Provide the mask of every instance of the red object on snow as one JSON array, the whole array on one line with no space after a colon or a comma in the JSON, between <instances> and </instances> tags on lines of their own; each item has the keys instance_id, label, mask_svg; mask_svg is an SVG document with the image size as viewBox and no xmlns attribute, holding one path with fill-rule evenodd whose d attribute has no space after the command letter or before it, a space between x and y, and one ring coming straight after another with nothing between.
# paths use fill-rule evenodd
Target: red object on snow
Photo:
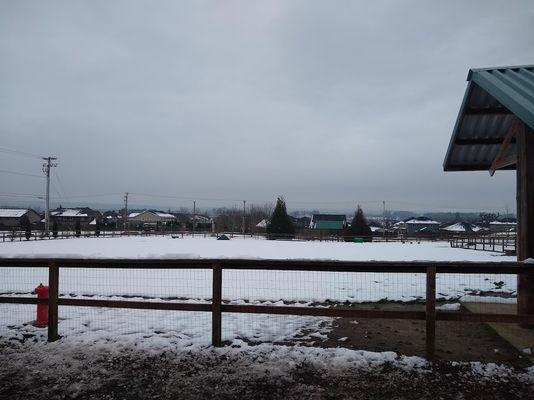
<instances>
[{"instance_id":1,"label":"red object on snow","mask_svg":"<svg viewBox=\"0 0 534 400\"><path fill-rule=\"evenodd\" d=\"M48 304L37 304L37 316L35 326L40 327L44 327L48 325ZM37 295L39 299L48 299L49 292L49 288L41 283L38 287L36 287L34 291Z\"/></svg>"}]
</instances>

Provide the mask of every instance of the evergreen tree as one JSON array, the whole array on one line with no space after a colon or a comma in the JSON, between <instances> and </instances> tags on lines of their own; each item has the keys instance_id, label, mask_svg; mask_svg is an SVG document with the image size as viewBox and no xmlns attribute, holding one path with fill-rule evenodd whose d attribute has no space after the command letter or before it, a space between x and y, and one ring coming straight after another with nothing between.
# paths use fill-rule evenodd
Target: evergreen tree
<instances>
[{"instance_id":1,"label":"evergreen tree","mask_svg":"<svg viewBox=\"0 0 534 400\"><path fill-rule=\"evenodd\" d=\"M31 223L27 215L25 215L21 218L20 223L20 225L23 230L24 228L26 240L29 240L31 237Z\"/></svg>"},{"instance_id":2,"label":"evergreen tree","mask_svg":"<svg viewBox=\"0 0 534 400\"><path fill-rule=\"evenodd\" d=\"M291 219L287 213L286 205L284 200L282 197L278 197L275 208L271 217L270 221L267 225L266 229L269 239L276 239L276 237L293 238L295 233L295 228Z\"/></svg>"},{"instance_id":3,"label":"evergreen tree","mask_svg":"<svg viewBox=\"0 0 534 400\"><path fill-rule=\"evenodd\" d=\"M54 237L57 237L58 235L58 225L57 220L54 220L52 226L52 232Z\"/></svg>"},{"instance_id":4,"label":"evergreen tree","mask_svg":"<svg viewBox=\"0 0 534 400\"><path fill-rule=\"evenodd\" d=\"M100 234L101 224L99 219L96 219L95 226L95 236L97 236L97 238Z\"/></svg>"},{"instance_id":5,"label":"evergreen tree","mask_svg":"<svg viewBox=\"0 0 534 400\"><path fill-rule=\"evenodd\" d=\"M76 237L80 237L81 235L81 225L79 220L77 220L75 224L75 227Z\"/></svg>"},{"instance_id":6,"label":"evergreen tree","mask_svg":"<svg viewBox=\"0 0 534 400\"><path fill-rule=\"evenodd\" d=\"M365 217L363 211L359 205L358 206L352 221L351 226L346 229L345 234L345 241L352 241L356 237L363 237L367 241L372 240L372 231L368 225Z\"/></svg>"}]
</instances>

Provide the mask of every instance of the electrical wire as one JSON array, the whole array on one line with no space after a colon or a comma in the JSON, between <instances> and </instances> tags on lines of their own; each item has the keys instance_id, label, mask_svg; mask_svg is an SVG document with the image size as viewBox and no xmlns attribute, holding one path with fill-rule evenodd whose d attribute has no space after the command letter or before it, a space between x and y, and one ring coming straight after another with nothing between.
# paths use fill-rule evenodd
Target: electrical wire
<instances>
[{"instance_id":1,"label":"electrical wire","mask_svg":"<svg viewBox=\"0 0 534 400\"><path fill-rule=\"evenodd\" d=\"M97 194L77 195L67 195L61 196L61 199L82 198L87 198L100 197L117 196L121 196L124 194L122 193L107 193L105 194ZM52 198L51 196L51 199L59 199L57 198Z\"/></svg>"},{"instance_id":2,"label":"electrical wire","mask_svg":"<svg viewBox=\"0 0 534 400\"><path fill-rule=\"evenodd\" d=\"M60 188L61 195L58 193L61 197L64 197L65 196L65 192L64 187L58 173L57 173L55 169L53 171L54 175L56 178L59 185L59 190Z\"/></svg>"},{"instance_id":3,"label":"electrical wire","mask_svg":"<svg viewBox=\"0 0 534 400\"><path fill-rule=\"evenodd\" d=\"M41 179L45 178L44 176L31 174L21 172L5 170L0 170L0 173L4 173L16 175L32 177L41 178Z\"/></svg>"},{"instance_id":4,"label":"electrical wire","mask_svg":"<svg viewBox=\"0 0 534 400\"><path fill-rule=\"evenodd\" d=\"M23 156L32 158L43 159L44 157L40 155L35 154L11 149L0 147L0 152L7 153L7 154Z\"/></svg>"},{"instance_id":5,"label":"electrical wire","mask_svg":"<svg viewBox=\"0 0 534 400\"><path fill-rule=\"evenodd\" d=\"M16 193L4 192L0 192L0 196L3 197L32 197L39 198L43 197L43 195L37 194L26 194Z\"/></svg>"}]
</instances>

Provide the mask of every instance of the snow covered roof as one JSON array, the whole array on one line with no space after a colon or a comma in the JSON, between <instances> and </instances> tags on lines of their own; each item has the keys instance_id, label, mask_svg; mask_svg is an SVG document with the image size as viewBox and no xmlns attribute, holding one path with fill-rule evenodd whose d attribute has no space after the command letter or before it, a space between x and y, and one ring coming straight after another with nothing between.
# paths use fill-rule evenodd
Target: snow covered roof
<instances>
[{"instance_id":1,"label":"snow covered roof","mask_svg":"<svg viewBox=\"0 0 534 400\"><path fill-rule=\"evenodd\" d=\"M433 224L440 224L440 222L432 220L428 218L413 218L406 221L404 222L407 224L422 224L426 225Z\"/></svg>"},{"instance_id":2,"label":"snow covered roof","mask_svg":"<svg viewBox=\"0 0 534 400\"><path fill-rule=\"evenodd\" d=\"M62 209L60 210L56 210L51 212L52 217L53 216L60 217L86 217L89 215L88 214L79 209Z\"/></svg>"},{"instance_id":3,"label":"snow covered roof","mask_svg":"<svg viewBox=\"0 0 534 400\"><path fill-rule=\"evenodd\" d=\"M0 218L19 218L26 214L29 210L27 209L0 209Z\"/></svg>"},{"instance_id":4,"label":"snow covered roof","mask_svg":"<svg viewBox=\"0 0 534 400\"><path fill-rule=\"evenodd\" d=\"M261 228L266 228L268 223L268 220L266 219L261 220L257 225L256 223L256 227Z\"/></svg>"},{"instance_id":5,"label":"snow covered roof","mask_svg":"<svg viewBox=\"0 0 534 400\"><path fill-rule=\"evenodd\" d=\"M174 215L166 213L153 211L147 210L145 210L141 212L133 212L128 215L128 218L135 218L142 214L150 214L154 215L163 219L174 219L175 217Z\"/></svg>"},{"instance_id":6,"label":"snow covered roof","mask_svg":"<svg viewBox=\"0 0 534 400\"><path fill-rule=\"evenodd\" d=\"M211 222L213 220L209 217L203 216L204 215L199 215L197 214L195 218L196 222L207 223ZM193 218L193 216L191 216L191 221Z\"/></svg>"},{"instance_id":7,"label":"snow covered roof","mask_svg":"<svg viewBox=\"0 0 534 400\"><path fill-rule=\"evenodd\" d=\"M90 225L96 225L96 218L92 220L89 224Z\"/></svg>"},{"instance_id":8,"label":"snow covered roof","mask_svg":"<svg viewBox=\"0 0 534 400\"><path fill-rule=\"evenodd\" d=\"M489 223L491 224L489 225L517 225L517 223L516 222L506 221L493 221Z\"/></svg>"},{"instance_id":9,"label":"snow covered roof","mask_svg":"<svg viewBox=\"0 0 534 400\"><path fill-rule=\"evenodd\" d=\"M458 222L444 227L443 230L445 230L451 232L476 232L481 230L481 228L475 225L463 222Z\"/></svg>"},{"instance_id":10,"label":"snow covered roof","mask_svg":"<svg viewBox=\"0 0 534 400\"><path fill-rule=\"evenodd\" d=\"M175 216L174 215L167 213L156 212L155 214L162 218L173 218L174 220Z\"/></svg>"}]
</instances>

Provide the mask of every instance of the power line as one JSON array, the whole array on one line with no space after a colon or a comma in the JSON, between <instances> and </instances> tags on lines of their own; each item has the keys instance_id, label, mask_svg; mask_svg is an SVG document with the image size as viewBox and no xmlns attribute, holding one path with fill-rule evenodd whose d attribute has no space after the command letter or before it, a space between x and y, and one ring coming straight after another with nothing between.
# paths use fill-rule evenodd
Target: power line
<instances>
[{"instance_id":1,"label":"power line","mask_svg":"<svg viewBox=\"0 0 534 400\"><path fill-rule=\"evenodd\" d=\"M16 175L32 177L41 178L41 179L45 178L44 176L31 174L21 172L5 170L0 170L0 173L4 173Z\"/></svg>"},{"instance_id":2,"label":"power line","mask_svg":"<svg viewBox=\"0 0 534 400\"><path fill-rule=\"evenodd\" d=\"M61 196L58 198L51 198L55 200L60 199L83 198L82 199L86 198L101 197L117 196L122 195L124 194L122 193L108 193L104 194L96 194L76 195L65 195Z\"/></svg>"},{"instance_id":3,"label":"power line","mask_svg":"<svg viewBox=\"0 0 534 400\"><path fill-rule=\"evenodd\" d=\"M6 148L0 147L0 152L7 153L7 154L23 156L33 158L41 159L44 157L43 156L31 153L25 152L20 151Z\"/></svg>"},{"instance_id":4,"label":"power line","mask_svg":"<svg viewBox=\"0 0 534 400\"><path fill-rule=\"evenodd\" d=\"M51 183L51 186L55 192L58 196L58 198L63 199L63 197L59 192L57 188Z\"/></svg>"},{"instance_id":5,"label":"power line","mask_svg":"<svg viewBox=\"0 0 534 400\"><path fill-rule=\"evenodd\" d=\"M0 196L5 197L32 197L39 198L43 196L39 194L28 194L16 193L4 192L0 192Z\"/></svg>"},{"instance_id":6,"label":"power line","mask_svg":"<svg viewBox=\"0 0 534 400\"><path fill-rule=\"evenodd\" d=\"M54 175L56 178L59 185L59 187L61 194L58 193L58 194L60 197L64 197L65 193L64 187L58 173L57 174L56 170L53 170Z\"/></svg>"}]
</instances>

